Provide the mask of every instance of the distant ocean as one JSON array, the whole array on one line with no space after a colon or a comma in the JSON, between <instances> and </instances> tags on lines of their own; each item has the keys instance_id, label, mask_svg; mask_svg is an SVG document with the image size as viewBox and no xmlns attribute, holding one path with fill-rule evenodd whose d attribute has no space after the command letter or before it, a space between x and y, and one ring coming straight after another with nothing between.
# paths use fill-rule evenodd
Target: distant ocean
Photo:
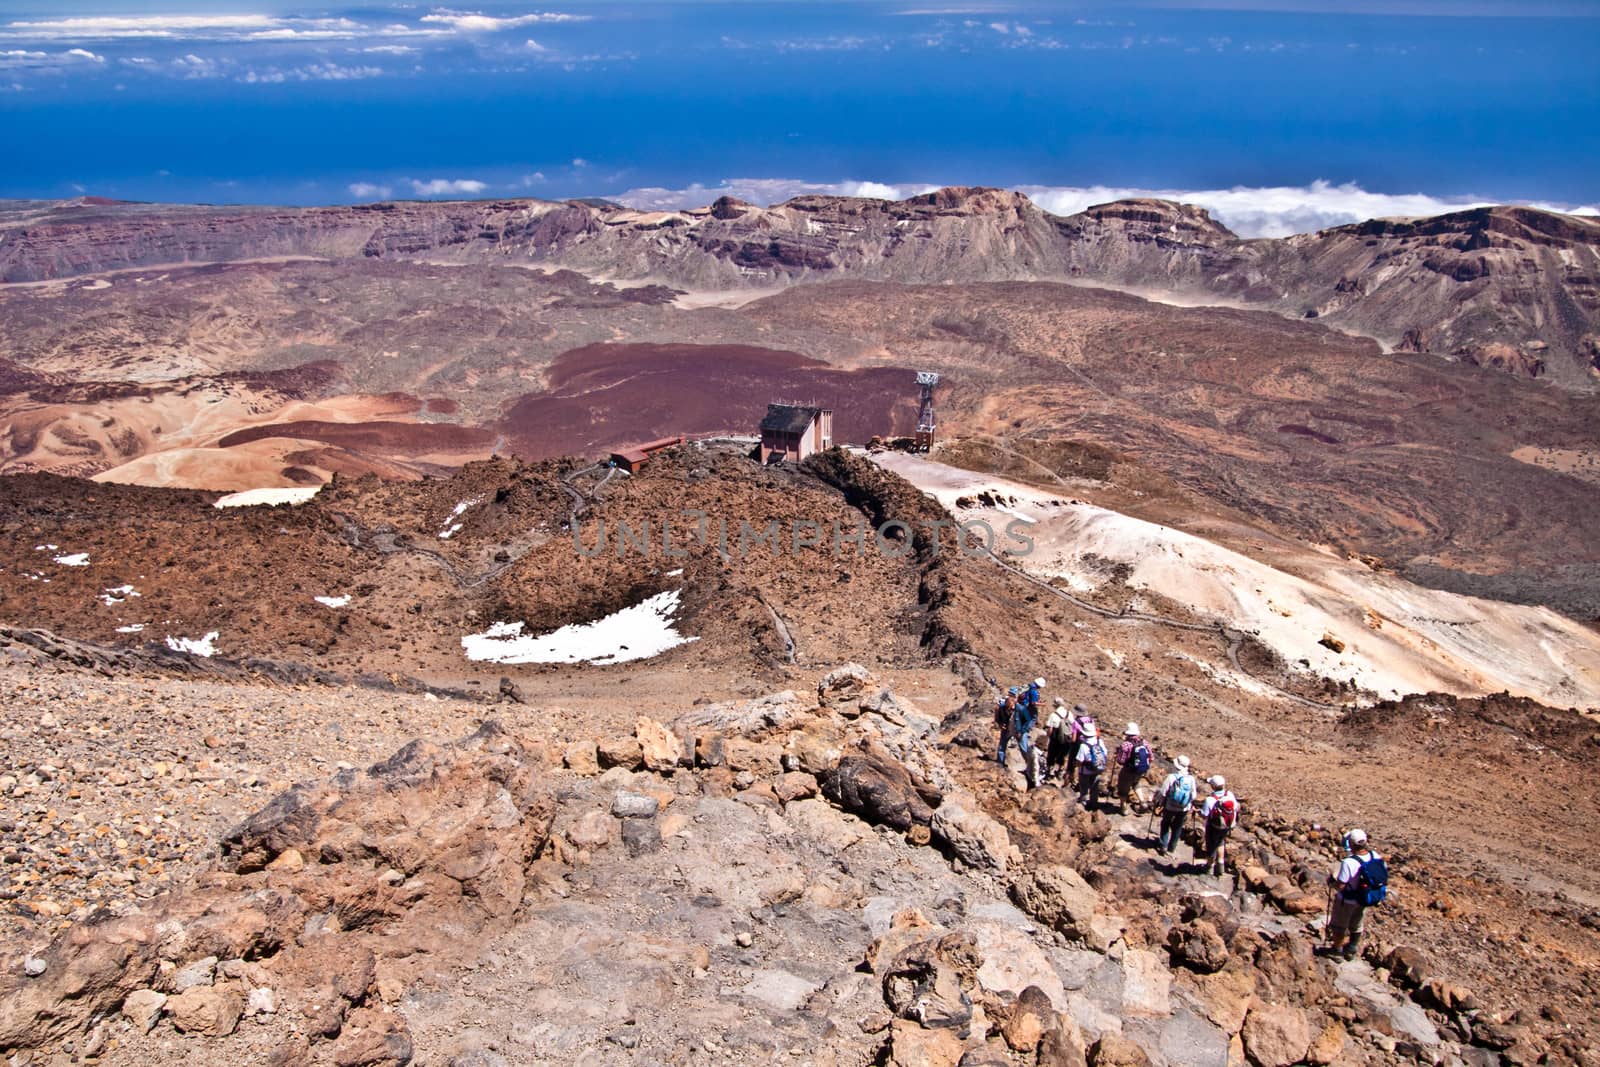
<instances>
[{"instance_id":1,"label":"distant ocean","mask_svg":"<svg viewBox=\"0 0 1600 1067\"><path fill-rule=\"evenodd\" d=\"M403 196L613 196L632 190L713 187L735 177L793 183L972 184L1200 189L1354 182L1367 191L1593 204L1600 196L1600 18L1424 17L951 3L618 3L300 8L181 3L160 6L169 21L138 23L151 4L32 4L0 11L0 136L8 148L0 195L308 204ZM184 24L221 6L235 12L235 23Z\"/></svg>"}]
</instances>

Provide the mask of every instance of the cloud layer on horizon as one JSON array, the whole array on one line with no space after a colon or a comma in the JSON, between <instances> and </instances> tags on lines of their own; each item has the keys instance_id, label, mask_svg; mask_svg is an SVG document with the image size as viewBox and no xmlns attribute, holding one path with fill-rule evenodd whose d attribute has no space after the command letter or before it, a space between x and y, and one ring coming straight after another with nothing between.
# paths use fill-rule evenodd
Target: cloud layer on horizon
<instances>
[{"instance_id":1,"label":"cloud layer on horizon","mask_svg":"<svg viewBox=\"0 0 1600 1067\"><path fill-rule=\"evenodd\" d=\"M1415 193L1397 194L1368 191L1354 182L1339 184L1320 179L1303 186L1244 187L1207 190L1155 189L1103 186L1071 187L1028 185L1016 187L1051 214L1070 215L1096 204L1122 199L1153 198L1196 204L1243 237L1279 237L1382 217L1435 215L1500 203L1522 203L1542 209L1584 215L1600 215L1600 204L1579 205ZM865 181L822 183L786 179L744 178L727 180L716 186L695 184L683 189L635 188L610 198L633 207L663 210L702 206L724 195L768 205L803 195L855 196L899 200L937 189L939 184L888 184Z\"/></svg>"}]
</instances>

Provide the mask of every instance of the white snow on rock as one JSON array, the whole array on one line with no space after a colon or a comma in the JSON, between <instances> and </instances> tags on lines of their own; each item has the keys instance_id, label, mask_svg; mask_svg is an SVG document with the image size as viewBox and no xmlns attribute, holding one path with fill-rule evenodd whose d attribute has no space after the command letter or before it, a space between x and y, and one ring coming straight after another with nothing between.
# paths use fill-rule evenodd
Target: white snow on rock
<instances>
[{"instance_id":1,"label":"white snow on rock","mask_svg":"<svg viewBox=\"0 0 1600 1067\"><path fill-rule=\"evenodd\" d=\"M75 553L53 556L53 562L59 565L77 567L88 566L90 562L90 557L88 553Z\"/></svg>"},{"instance_id":2,"label":"white snow on rock","mask_svg":"<svg viewBox=\"0 0 1600 1067\"><path fill-rule=\"evenodd\" d=\"M320 491L321 485L310 487L272 487L247 490L228 494L215 501L213 507L220 508L266 505L295 505L308 501Z\"/></svg>"},{"instance_id":3,"label":"white snow on rock","mask_svg":"<svg viewBox=\"0 0 1600 1067\"><path fill-rule=\"evenodd\" d=\"M456 533L460 531L464 526L463 522L454 521L464 514L467 509L482 502L480 497L459 502L446 520L444 527L438 534L438 538L448 540Z\"/></svg>"},{"instance_id":4,"label":"white snow on rock","mask_svg":"<svg viewBox=\"0 0 1600 1067\"><path fill-rule=\"evenodd\" d=\"M198 639L167 636L165 642L169 649L176 651L207 658L214 656L216 652L215 643L220 635L218 631L211 631Z\"/></svg>"},{"instance_id":5,"label":"white snow on rock","mask_svg":"<svg viewBox=\"0 0 1600 1067\"><path fill-rule=\"evenodd\" d=\"M35 547L35 551L58 551L58 546L54 544L40 544Z\"/></svg>"},{"instance_id":6,"label":"white snow on rock","mask_svg":"<svg viewBox=\"0 0 1600 1067\"><path fill-rule=\"evenodd\" d=\"M1019 511L1036 521L1026 529L1033 551L1010 561L1040 579L1064 579L1073 590L1095 589L1106 580L1105 562L1127 564L1126 586L1255 636L1296 670L1351 683L1382 698L1434 690L1472 696L1505 690L1555 706L1600 705L1600 635L1550 609L1499 602L1424 588L1318 546L1262 537L1246 553L1196 534L1068 498L1065 494L975 473L903 453L881 453L870 458L934 496L960 520L985 519L997 531L997 548L1008 548L1004 524ZM1221 683L1248 687L1238 673L1195 661ZM973 505L986 490L1001 506Z\"/></svg>"},{"instance_id":7,"label":"white snow on rock","mask_svg":"<svg viewBox=\"0 0 1600 1067\"><path fill-rule=\"evenodd\" d=\"M314 596L314 601L327 607L335 609L344 607L350 603L352 598L348 593L337 597L331 596Z\"/></svg>"},{"instance_id":8,"label":"white snow on rock","mask_svg":"<svg viewBox=\"0 0 1600 1067\"><path fill-rule=\"evenodd\" d=\"M105 606L110 607L123 602L130 598L142 596L131 584L125 584L121 586L105 588L98 598Z\"/></svg>"},{"instance_id":9,"label":"white snow on rock","mask_svg":"<svg viewBox=\"0 0 1600 1067\"><path fill-rule=\"evenodd\" d=\"M600 664L618 663L649 658L699 638L682 636L674 627L674 617L679 609L680 591L671 589L594 622L568 625L540 636L522 634L524 622L497 622L482 633L465 636L461 642L469 660L507 664L588 662Z\"/></svg>"},{"instance_id":10,"label":"white snow on rock","mask_svg":"<svg viewBox=\"0 0 1600 1067\"><path fill-rule=\"evenodd\" d=\"M137 623L128 625L117 627L115 632L122 633L141 633L145 628L145 624L141 623Z\"/></svg>"}]
</instances>

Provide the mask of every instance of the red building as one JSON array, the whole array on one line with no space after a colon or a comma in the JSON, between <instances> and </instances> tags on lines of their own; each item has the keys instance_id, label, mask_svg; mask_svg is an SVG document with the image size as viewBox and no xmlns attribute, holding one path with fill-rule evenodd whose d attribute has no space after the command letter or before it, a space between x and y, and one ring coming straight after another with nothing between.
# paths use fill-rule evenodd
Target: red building
<instances>
[{"instance_id":1,"label":"red building","mask_svg":"<svg viewBox=\"0 0 1600 1067\"><path fill-rule=\"evenodd\" d=\"M760 459L763 464L778 462L797 462L809 455L832 446L832 410L824 408L781 404L768 404L767 414L761 423Z\"/></svg>"},{"instance_id":2,"label":"red building","mask_svg":"<svg viewBox=\"0 0 1600 1067\"><path fill-rule=\"evenodd\" d=\"M685 436L677 435L627 447L612 453L610 457L610 465L635 473L656 453L666 448L685 443Z\"/></svg>"}]
</instances>

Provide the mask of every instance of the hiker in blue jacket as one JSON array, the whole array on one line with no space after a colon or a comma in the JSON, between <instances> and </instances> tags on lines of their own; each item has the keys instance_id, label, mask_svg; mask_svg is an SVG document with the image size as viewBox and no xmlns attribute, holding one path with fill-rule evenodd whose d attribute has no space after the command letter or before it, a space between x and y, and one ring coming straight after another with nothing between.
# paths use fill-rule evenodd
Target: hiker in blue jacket
<instances>
[{"instance_id":1,"label":"hiker in blue jacket","mask_svg":"<svg viewBox=\"0 0 1600 1067\"><path fill-rule=\"evenodd\" d=\"M1367 908L1381 903L1386 899L1388 872L1385 861L1371 849L1365 831L1353 828L1344 836L1343 844L1347 854L1329 878L1330 903L1326 950L1330 954L1342 955L1345 960L1354 960L1358 953Z\"/></svg>"},{"instance_id":2,"label":"hiker in blue jacket","mask_svg":"<svg viewBox=\"0 0 1600 1067\"><path fill-rule=\"evenodd\" d=\"M1042 699L1041 690L1045 684L1044 678L1035 678L1017 698L1010 725L1009 736L1003 732L998 762L1005 765L1006 747L1011 737L1015 738L1024 761L1024 768L1029 789L1037 788L1039 783L1039 771L1031 735L1037 720L1038 709Z\"/></svg>"}]
</instances>

